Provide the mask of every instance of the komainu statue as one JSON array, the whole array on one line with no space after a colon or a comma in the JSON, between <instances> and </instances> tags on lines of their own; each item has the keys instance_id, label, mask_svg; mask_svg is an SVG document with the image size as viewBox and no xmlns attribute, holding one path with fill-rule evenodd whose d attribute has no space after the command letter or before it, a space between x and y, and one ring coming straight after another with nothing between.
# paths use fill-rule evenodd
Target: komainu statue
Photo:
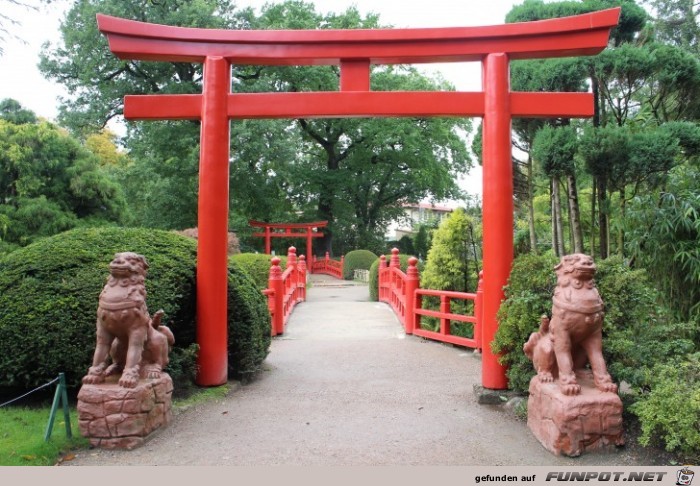
<instances>
[{"instance_id":1,"label":"komainu statue","mask_svg":"<svg viewBox=\"0 0 700 486\"><path fill-rule=\"evenodd\" d=\"M557 380L561 392L566 395L576 395L581 393L581 387L577 381L576 373L584 373L588 363L592 371L595 386L603 392L617 392L617 388L607 370L602 351L602 329L604 304L595 286L593 277L596 271L596 267L591 257L583 254L573 254L562 257L561 261L555 268L558 279L554 293L551 320L546 316L542 317L539 331L531 334L523 349L527 356L533 361L539 380L544 383Z\"/></svg>"},{"instance_id":2,"label":"komainu statue","mask_svg":"<svg viewBox=\"0 0 700 486\"><path fill-rule=\"evenodd\" d=\"M106 376L121 373L119 385L126 388L135 388L140 378L159 378L164 367L168 364L170 347L174 342L174 337L169 328L160 323L164 312L160 310L150 317L146 305L145 279L148 263L144 257L132 252L115 253L115 255L109 266L110 276L99 298L96 327L97 341L92 365L83 380L83 384L98 384L104 382Z\"/></svg>"}]
</instances>

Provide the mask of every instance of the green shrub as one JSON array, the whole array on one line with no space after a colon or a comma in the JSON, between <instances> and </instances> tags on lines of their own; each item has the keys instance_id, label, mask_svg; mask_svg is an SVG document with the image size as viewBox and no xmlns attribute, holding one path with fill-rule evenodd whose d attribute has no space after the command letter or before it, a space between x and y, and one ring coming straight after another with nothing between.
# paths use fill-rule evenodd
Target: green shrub
<instances>
[{"instance_id":1,"label":"green shrub","mask_svg":"<svg viewBox=\"0 0 700 486\"><path fill-rule=\"evenodd\" d=\"M271 320L266 297L261 292L257 284L239 264L234 259L229 261L228 281L229 285L228 302L228 371L229 377L248 381L260 368L269 351L271 340Z\"/></svg>"},{"instance_id":2,"label":"green shrub","mask_svg":"<svg viewBox=\"0 0 700 486\"><path fill-rule=\"evenodd\" d=\"M598 289L605 304L604 337L604 351L610 372L616 381L625 381L638 391L647 388L651 369L656 365L693 352L695 348L694 342L697 337L697 323L676 321L669 310L658 304L661 300L658 290L652 286L646 272L640 269L634 270L629 268L620 257L612 257L597 263L598 269L596 280Z\"/></svg>"},{"instance_id":3,"label":"green shrub","mask_svg":"<svg viewBox=\"0 0 700 486\"><path fill-rule=\"evenodd\" d=\"M258 289L264 289L268 287L269 274L272 256L267 254L251 253L241 253L229 256L229 261L239 265L242 269L246 271L253 280ZM287 256L280 256L282 269L286 268Z\"/></svg>"},{"instance_id":4,"label":"green shrub","mask_svg":"<svg viewBox=\"0 0 700 486\"><path fill-rule=\"evenodd\" d=\"M639 438L640 443L646 446L660 440L668 451L678 451L693 455L690 459L695 461L700 458L700 396L700 352L686 356L687 360L657 365L650 374L651 391L632 405L631 410L639 417L642 432Z\"/></svg>"},{"instance_id":5,"label":"green shrub","mask_svg":"<svg viewBox=\"0 0 700 486\"><path fill-rule=\"evenodd\" d=\"M658 295L649 283L644 271L630 269L617 257L597 262L596 284L605 304L604 336L603 345L608 367L615 381L625 381L637 390L647 386L649 371L655 364L664 362L674 355L691 352L694 348L693 340L697 334L697 326L692 323L680 323L673 321L665 310L657 305ZM556 276L553 269L559 260L550 253L542 255L525 254L515 259L502 304L498 314L499 326L492 347L495 353L502 353L501 362L508 367L507 373L510 388L523 392L527 391L534 369L522 350L522 346L527 340L530 334L538 329L541 314L551 315L552 293L556 284Z\"/></svg>"},{"instance_id":6,"label":"green shrub","mask_svg":"<svg viewBox=\"0 0 700 486\"><path fill-rule=\"evenodd\" d=\"M506 372L511 389L523 392L528 390L530 380L534 373L534 369L522 349L530 334L538 329L541 315L551 313L551 299L556 280L553 268L559 260L551 254L538 255L524 254L514 260L508 284L505 290L505 299L498 312L499 327L492 345L493 352L502 353L501 362L508 367Z\"/></svg>"},{"instance_id":7,"label":"green shrub","mask_svg":"<svg viewBox=\"0 0 700 486\"><path fill-rule=\"evenodd\" d=\"M369 270L372 265L379 258L375 254L368 250L354 250L347 253L344 258L343 277L346 280L354 280L354 270Z\"/></svg>"},{"instance_id":8,"label":"green shrub","mask_svg":"<svg viewBox=\"0 0 700 486\"><path fill-rule=\"evenodd\" d=\"M189 378L194 370L196 297L195 288L196 241L170 232L147 229L108 228L104 227L72 230L37 242L8 254L0 262L0 387L32 388L53 379L59 372L65 372L70 386L77 386L90 365L95 345L95 317L99 295L108 275L108 265L116 251L134 251L145 256L150 263L146 284L148 295L147 304L151 312L161 308L165 310L165 323L173 331L176 341L168 370L173 377ZM234 319L259 316L259 306L264 300L246 274L230 286L233 302L229 314L234 316L229 326L258 335L269 329L269 316L242 325ZM229 339L229 367L249 374L251 360L234 347L247 341L243 338ZM264 342L250 352L258 361ZM243 312L244 304L236 305L239 294L252 310ZM244 273L232 265L233 274ZM252 287L257 294L248 291Z\"/></svg>"}]
</instances>

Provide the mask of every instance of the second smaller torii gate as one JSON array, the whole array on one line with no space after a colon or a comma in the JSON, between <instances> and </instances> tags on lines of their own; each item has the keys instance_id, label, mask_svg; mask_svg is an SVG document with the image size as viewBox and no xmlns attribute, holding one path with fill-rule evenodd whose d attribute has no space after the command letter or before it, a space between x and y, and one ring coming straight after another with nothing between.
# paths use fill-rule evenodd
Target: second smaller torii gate
<instances>
[{"instance_id":1,"label":"second smaller torii gate","mask_svg":"<svg viewBox=\"0 0 700 486\"><path fill-rule=\"evenodd\" d=\"M271 254L271 238L306 238L306 258L310 263L312 255L312 238L319 238L325 235L317 230L328 225L328 221L323 221L307 223L271 223L253 220L248 220L251 227L265 228L263 233L255 233L251 236L265 238L265 254Z\"/></svg>"}]
</instances>

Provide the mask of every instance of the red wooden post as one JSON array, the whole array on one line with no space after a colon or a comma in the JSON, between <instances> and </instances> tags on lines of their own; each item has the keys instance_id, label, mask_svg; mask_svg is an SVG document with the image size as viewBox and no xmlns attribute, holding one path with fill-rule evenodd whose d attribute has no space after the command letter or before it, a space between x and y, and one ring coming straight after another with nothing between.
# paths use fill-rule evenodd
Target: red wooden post
<instances>
[{"instance_id":1,"label":"red wooden post","mask_svg":"<svg viewBox=\"0 0 700 486\"><path fill-rule=\"evenodd\" d=\"M477 349L480 353L482 349L482 337L483 315L483 300L484 296L483 285L483 271L480 271L474 307L474 313L476 320L474 327L474 338L477 345Z\"/></svg>"},{"instance_id":2,"label":"red wooden post","mask_svg":"<svg viewBox=\"0 0 700 486\"><path fill-rule=\"evenodd\" d=\"M271 254L271 229L268 225L265 228L265 254Z\"/></svg>"},{"instance_id":3,"label":"red wooden post","mask_svg":"<svg viewBox=\"0 0 700 486\"><path fill-rule=\"evenodd\" d=\"M296 248L292 246L288 248L286 268L288 269L292 268L292 272L288 275L289 280L288 284L292 291L291 300L292 298L295 303L297 299L298 287L298 272L297 263Z\"/></svg>"},{"instance_id":4,"label":"red wooden post","mask_svg":"<svg viewBox=\"0 0 700 486\"><path fill-rule=\"evenodd\" d=\"M199 177L198 224L197 299L197 341L199 345L197 383L205 387L226 384L228 371L227 330L227 265L228 199L230 128L227 110L227 97L230 91L230 63L223 57L206 57L204 64L204 80L202 106L201 141Z\"/></svg>"},{"instance_id":5,"label":"red wooden post","mask_svg":"<svg viewBox=\"0 0 700 486\"><path fill-rule=\"evenodd\" d=\"M440 311L442 314L446 314L450 313L451 309L451 305L450 300L447 296L441 294L440 299ZM451 334L450 325L449 319L444 316L440 318L440 333L443 335L447 335Z\"/></svg>"},{"instance_id":6,"label":"red wooden post","mask_svg":"<svg viewBox=\"0 0 700 486\"><path fill-rule=\"evenodd\" d=\"M416 290L419 286L419 273L417 267L418 260L414 257L410 257L408 261L407 277L405 284L405 320L404 325L406 334L413 334L415 323L415 312Z\"/></svg>"},{"instance_id":7,"label":"red wooden post","mask_svg":"<svg viewBox=\"0 0 700 486\"><path fill-rule=\"evenodd\" d=\"M312 228L308 227L310 228L307 228L306 249L306 258L310 260L312 253Z\"/></svg>"},{"instance_id":8,"label":"red wooden post","mask_svg":"<svg viewBox=\"0 0 700 486\"><path fill-rule=\"evenodd\" d=\"M298 267L299 271L299 283L298 283L300 291L300 301L306 301L306 291L307 271L306 258L304 254L299 257L299 263Z\"/></svg>"},{"instance_id":9,"label":"red wooden post","mask_svg":"<svg viewBox=\"0 0 700 486\"><path fill-rule=\"evenodd\" d=\"M509 62L507 54L488 54L483 63L483 84L485 92L485 106L483 124L483 236L484 295L482 337L485 343L491 344L498 328L497 313L504 295L503 288L507 283L513 259L513 195L511 144L511 124ZM482 357L482 386L491 389L507 389L507 380L504 367L498 362L498 356L493 353L489 345L484 345Z\"/></svg>"},{"instance_id":10,"label":"red wooden post","mask_svg":"<svg viewBox=\"0 0 700 486\"><path fill-rule=\"evenodd\" d=\"M388 266L393 267L400 268L399 250L396 248L391 249L392 254L390 260L390 265Z\"/></svg>"},{"instance_id":11,"label":"red wooden post","mask_svg":"<svg viewBox=\"0 0 700 486\"><path fill-rule=\"evenodd\" d=\"M282 275L282 270L280 266L281 259L277 257L273 257L271 261L271 266L268 287L274 291L274 310L272 326L273 331L273 335L282 334L284 331L284 295L285 297L284 281Z\"/></svg>"},{"instance_id":12,"label":"red wooden post","mask_svg":"<svg viewBox=\"0 0 700 486\"><path fill-rule=\"evenodd\" d=\"M378 269L378 297L379 301L386 301L386 297L384 287L385 289L386 273L387 264L386 262L386 258L385 254L380 256L380 261Z\"/></svg>"},{"instance_id":13,"label":"red wooden post","mask_svg":"<svg viewBox=\"0 0 700 486\"><path fill-rule=\"evenodd\" d=\"M288 248L288 250L286 268L289 268L297 265L296 247L292 246Z\"/></svg>"}]
</instances>

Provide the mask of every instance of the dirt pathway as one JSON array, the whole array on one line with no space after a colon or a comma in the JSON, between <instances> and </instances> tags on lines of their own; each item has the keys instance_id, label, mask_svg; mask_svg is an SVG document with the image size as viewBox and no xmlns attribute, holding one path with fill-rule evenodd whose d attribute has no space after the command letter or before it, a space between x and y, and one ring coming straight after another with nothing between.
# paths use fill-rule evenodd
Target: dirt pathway
<instances>
[{"instance_id":1,"label":"dirt pathway","mask_svg":"<svg viewBox=\"0 0 700 486\"><path fill-rule=\"evenodd\" d=\"M66 465L530 465L641 465L633 450L625 448L610 454L589 454L577 459L554 457L535 440L524 423L500 407L478 405L472 387L480 382L480 360L469 351L405 335L388 305L368 301L367 286L340 286L337 281L314 276L314 285L309 291L307 301L296 308L284 336L275 338L259 380L235 390L225 399L196 406L177 415L172 424L135 451L84 450Z\"/></svg>"}]
</instances>

